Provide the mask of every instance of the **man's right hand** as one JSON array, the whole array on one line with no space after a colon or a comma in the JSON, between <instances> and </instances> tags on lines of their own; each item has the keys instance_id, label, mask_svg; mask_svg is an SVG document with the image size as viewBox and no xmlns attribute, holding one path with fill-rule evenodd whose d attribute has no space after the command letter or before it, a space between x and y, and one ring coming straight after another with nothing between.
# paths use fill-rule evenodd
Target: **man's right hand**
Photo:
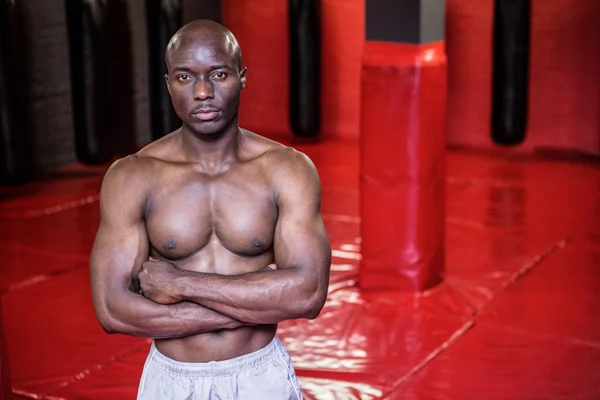
<instances>
[{"instance_id":1,"label":"man's right hand","mask_svg":"<svg viewBox=\"0 0 600 400\"><path fill-rule=\"evenodd\" d=\"M182 301L174 295L173 286L176 278L181 270L171 263L151 259L142 264L142 268L138 274L138 278L140 283L140 294L149 299L157 303L165 305L174 304Z\"/></svg>"}]
</instances>

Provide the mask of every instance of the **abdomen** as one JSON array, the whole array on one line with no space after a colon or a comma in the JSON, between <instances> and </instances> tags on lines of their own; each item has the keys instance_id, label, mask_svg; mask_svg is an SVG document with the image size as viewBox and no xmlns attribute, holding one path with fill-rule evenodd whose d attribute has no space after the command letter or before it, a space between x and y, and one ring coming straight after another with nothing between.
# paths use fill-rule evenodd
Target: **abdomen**
<instances>
[{"instance_id":1,"label":"abdomen","mask_svg":"<svg viewBox=\"0 0 600 400\"><path fill-rule=\"evenodd\" d=\"M276 332L277 325L257 325L259 326L244 327L228 330L222 330L211 333L207 333L176 339L161 339L155 341L158 350L166 356L177 361L184 362L195 362L202 363L212 361L221 361L230 359L251 353L260 349L268 345L272 340Z\"/></svg>"}]
</instances>

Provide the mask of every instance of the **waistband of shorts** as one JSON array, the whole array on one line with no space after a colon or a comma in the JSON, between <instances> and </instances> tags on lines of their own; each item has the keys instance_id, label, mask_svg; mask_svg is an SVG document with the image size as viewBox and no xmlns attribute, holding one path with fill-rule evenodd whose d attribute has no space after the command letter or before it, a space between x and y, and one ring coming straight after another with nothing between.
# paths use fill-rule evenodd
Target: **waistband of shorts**
<instances>
[{"instance_id":1,"label":"waistband of shorts","mask_svg":"<svg viewBox=\"0 0 600 400\"><path fill-rule=\"evenodd\" d=\"M200 363L181 362L172 359L159 352L154 343L152 343L149 356L149 363L154 368L158 368L173 375L187 377L201 377L230 375L239 373L247 369L278 357L286 351L277 334L272 341L266 346L254 352L245 355L222 361L212 361Z\"/></svg>"}]
</instances>

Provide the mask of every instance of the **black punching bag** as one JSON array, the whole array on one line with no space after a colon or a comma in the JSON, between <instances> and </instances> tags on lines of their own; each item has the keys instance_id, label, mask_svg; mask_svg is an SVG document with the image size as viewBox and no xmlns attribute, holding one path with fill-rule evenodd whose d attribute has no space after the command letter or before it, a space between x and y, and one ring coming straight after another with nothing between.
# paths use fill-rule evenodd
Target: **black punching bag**
<instances>
[{"instance_id":1,"label":"black punching bag","mask_svg":"<svg viewBox=\"0 0 600 400\"><path fill-rule=\"evenodd\" d=\"M289 0L289 28L290 50L290 121L293 132L297 135L303 137L313 137L318 135L320 127L320 46L321 37L320 30L320 0Z\"/></svg>"},{"instance_id":2,"label":"black punching bag","mask_svg":"<svg viewBox=\"0 0 600 400\"><path fill-rule=\"evenodd\" d=\"M178 128L182 124L174 111L166 85L164 76L166 72L165 57L165 49L171 37L182 25L182 13L181 0L146 0L146 15L148 42L148 55L149 73L148 80L150 100L150 119L152 139L156 140Z\"/></svg>"},{"instance_id":3,"label":"black punching bag","mask_svg":"<svg viewBox=\"0 0 600 400\"><path fill-rule=\"evenodd\" d=\"M31 130L29 108L30 101L28 84L30 79L26 54L27 49L26 30L23 24L23 12L21 8L22 1L0 0L0 163L0 184L7 185L20 184L26 182L30 177L32 171Z\"/></svg>"},{"instance_id":4,"label":"black punching bag","mask_svg":"<svg viewBox=\"0 0 600 400\"><path fill-rule=\"evenodd\" d=\"M65 2L70 61L72 103L75 137L76 156L79 161L84 164L94 165L107 163L113 157L113 146L110 119L110 90L106 90L110 76L108 63L119 63L119 60L111 59L109 51L111 35L109 29L107 0L66 0Z\"/></svg>"},{"instance_id":5,"label":"black punching bag","mask_svg":"<svg viewBox=\"0 0 600 400\"><path fill-rule=\"evenodd\" d=\"M524 141L526 135L528 110L528 82L530 33L531 0L495 0L493 38L492 134L492 138L495 143L502 145L515 145Z\"/></svg>"},{"instance_id":6,"label":"black punching bag","mask_svg":"<svg viewBox=\"0 0 600 400\"><path fill-rule=\"evenodd\" d=\"M109 120L110 126L109 130L113 137L113 150L117 155L121 156L130 154L136 150L136 137L133 74L133 53L131 47L131 34L129 24L127 0L108 0L108 7L107 24L110 31L110 53L106 67L109 71L110 78L106 83L109 100Z\"/></svg>"}]
</instances>

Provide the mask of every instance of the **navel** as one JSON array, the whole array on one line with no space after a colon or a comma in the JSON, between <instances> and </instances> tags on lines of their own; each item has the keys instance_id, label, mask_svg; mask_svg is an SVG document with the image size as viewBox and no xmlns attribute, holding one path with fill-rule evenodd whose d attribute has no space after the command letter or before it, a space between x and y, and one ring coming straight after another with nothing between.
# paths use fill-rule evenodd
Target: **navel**
<instances>
[{"instance_id":1,"label":"navel","mask_svg":"<svg viewBox=\"0 0 600 400\"><path fill-rule=\"evenodd\" d=\"M222 329L218 329L220 330L217 330L209 332L211 336L216 337L223 337L225 332L226 331Z\"/></svg>"}]
</instances>

